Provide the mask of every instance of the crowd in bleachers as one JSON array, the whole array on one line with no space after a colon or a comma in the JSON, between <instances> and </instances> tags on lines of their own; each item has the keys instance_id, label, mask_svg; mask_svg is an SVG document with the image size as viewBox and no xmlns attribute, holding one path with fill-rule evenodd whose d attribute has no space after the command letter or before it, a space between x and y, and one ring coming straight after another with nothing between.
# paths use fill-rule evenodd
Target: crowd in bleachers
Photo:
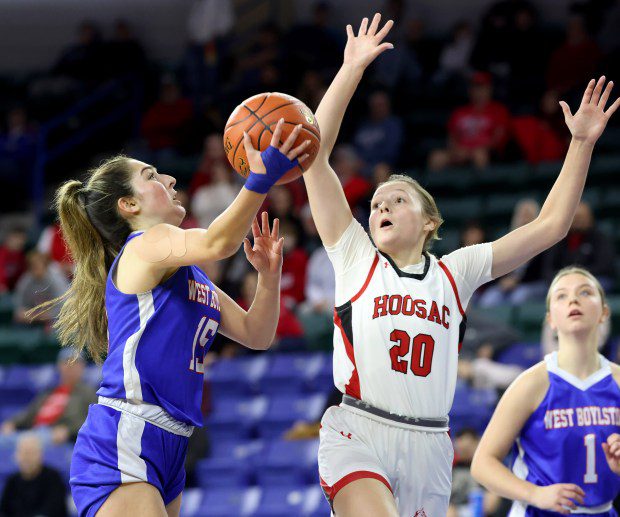
<instances>
[{"instance_id":1,"label":"crowd in bleachers","mask_svg":"<svg viewBox=\"0 0 620 517\"><path fill-rule=\"evenodd\" d=\"M408 17L403 1L385 0L382 11L396 21L391 40L396 46L373 65L348 113L331 161L357 220L367 225L372 190L394 171L410 173L435 195L445 222L433 251L436 255L495 238L534 219L560 167L569 140L558 98L574 104L587 81L599 73L618 78L620 43L609 25L620 8L589 0L572 6L565 27L550 26L526 0L500 0L485 10L477 27L463 20L446 36L427 32L423 19ZM341 59L345 31L332 27L333 4L317 2L307 23L284 28L271 23L262 26L253 39L242 40L235 32L233 2L196 1L190 18L188 47L173 68L153 61L145 52L134 29L120 19L107 40L97 23L86 21L79 27L77 41L67 47L48 71L15 88L0 104L6 122L0 130L0 177L15 188L6 207L23 210L28 198L24 185L36 158L37 125L66 109L107 81L131 73L144 89L144 103L138 132L108 136L94 152L76 150L84 168L112 146L177 177L178 196L188 211L183 228L207 227L236 195L242 184L226 160L221 133L229 112L244 98L267 90L293 93L315 110ZM317 423L325 406L334 402L330 355L334 298L334 273L314 227L301 181L271 189L264 207L272 219L278 217L285 240L280 321L272 353L251 353L219 336L209 355L204 405L207 432L196 433L188 455L189 485L206 491L188 493L184 505L186 515L327 515L316 480ZM620 126L610 126L601 140L584 196L568 236L556 246L476 294L468 310L468 328L459 366L459 381L451 418L456 448L454 509L466 505L471 482L466 473L478 435L484 430L499 395L518 374L555 346L553 334L542 326L547 285L556 271L569 264L581 264L594 273L610 294L612 326L601 329L601 350L611 360L618 360L617 338L620 309L620 265L614 249L620 241L617 212ZM59 360L60 381L52 366L58 352L52 325L57 309L30 317L28 310L65 293L74 268L52 216L43 230L26 217L3 228L0 240L0 450L9 459L20 437L18 429L33 429L23 446L36 461L40 439L47 463L59 468L66 483L75 420L64 422L73 395L93 396L101 371L92 365L70 382L63 378L64 355ZM256 290L256 276L241 251L223 263L203 265L211 280L247 308ZM0 483L10 491L33 474L18 461L0 461ZM68 174L49 170L46 187L51 190ZM6 492L0 504L0 515L27 515L8 506ZM488 515L503 515L501 501L488 499ZM87 414L83 403L72 418ZM19 464L22 474L6 480Z\"/></svg>"}]
</instances>

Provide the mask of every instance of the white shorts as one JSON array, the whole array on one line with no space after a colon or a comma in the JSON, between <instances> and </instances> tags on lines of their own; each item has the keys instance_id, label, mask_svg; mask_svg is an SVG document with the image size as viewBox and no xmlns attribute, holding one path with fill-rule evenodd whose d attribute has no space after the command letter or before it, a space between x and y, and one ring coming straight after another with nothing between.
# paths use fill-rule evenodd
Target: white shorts
<instances>
[{"instance_id":1,"label":"white shorts","mask_svg":"<svg viewBox=\"0 0 620 517\"><path fill-rule=\"evenodd\" d=\"M321 485L333 509L333 501L338 491L353 481L364 478L378 479L393 493L400 517L444 517L447 512L451 490L451 475L454 452L451 440L446 432L428 432L403 424L396 423L371 414L361 412L347 406L329 407L322 418L318 462Z\"/></svg>"}]
</instances>

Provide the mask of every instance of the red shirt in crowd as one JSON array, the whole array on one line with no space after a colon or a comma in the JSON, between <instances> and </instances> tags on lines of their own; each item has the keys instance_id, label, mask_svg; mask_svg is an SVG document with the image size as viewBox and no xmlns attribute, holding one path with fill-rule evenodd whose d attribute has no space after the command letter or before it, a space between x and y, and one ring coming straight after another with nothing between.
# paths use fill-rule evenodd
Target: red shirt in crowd
<instances>
[{"instance_id":1,"label":"red shirt in crowd","mask_svg":"<svg viewBox=\"0 0 620 517\"><path fill-rule=\"evenodd\" d=\"M303 328L293 311L290 310L285 304L283 299L280 300L280 315L276 330L276 337L281 338L302 337L304 332ZM250 304L243 299L238 299L237 302L245 311L249 310Z\"/></svg>"},{"instance_id":2,"label":"red shirt in crowd","mask_svg":"<svg viewBox=\"0 0 620 517\"><path fill-rule=\"evenodd\" d=\"M367 199L372 188L372 184L364 178L360 176L354 176L343 184L343 190L346 198L351 209L363 203Z\"/></svg>"},{"instance_id":3,"label":"red shirt in crowd","mask_svg":"<svg viewBox=\"0 0 620 517\"><path fill-rule=\"evenodd\" d=\"M26 269L26 260L24 252L21 250L12 250L5 246L0 246L0 292L13 290L19 278Z\"/></svg>"},{"instance_id":4,"label":"red shirt in crowd","mask_svg":"<svg viewBox=\"0 0 620 517\"><path fill-rule=\"evenodd\" d=\"M308 261L308 256L304 249L299 247L284 255L283 260L281 283L281 295L283 299L290 298L296 303L304 302L305 296L306 273Z\"/></svg>"},{"instance_id":5,"label":"red shirt in crowd","mask_svg":"<svg viewBox=\"0 0 620 517\"><path fill-rule=\"evenodd\" d=\"M564 157L567 146L566 142L546 121L534 116L522 116L514 118L513 125L513 130L515 138L519 145L527 161L534 164L546 161L556 161L560 160Z\"/></svg>"},{"instance_id":6,"label":"red shirt in crowd","mask_svg":"<svg viewBox=\"0 0 620 517\"><path fill-rule=\"evenodd\" d=\"M153 105L147 112L142 123L142 133L144 137L148 142L150 149L157 150L176 147L184 136L183 130L190 123L193 113L191 100L186 99L179 99L176 101L167 103L160 101Z\"/></svg>"},{"instance_id":7,"label":"red shirt in crowd","mask_svg":"<svg viewBox=\"0 0 620 517\"><path fill-rule=\"evenodd\" d=\"M509 111L500 103L492 101L484 106L467 105L456 109L449 120L448 129L451 137L459 147L470 149L485 147L500 149L504 146L507 140L507 132L510 121ZM498 141L496 135L503 130L503 136Z\"/></svg>"},{"instance_id":8,"label":"red shirt in crowd","mask_svg":"<svg viewBox=\"0 0 620 517\"><path fill-rule=\"evenodd\" d=\"M69 401L71 390L69 386L60 385L47 397L36 415L34 422L34 426L51 425L55 424L63 414Z\"/></svg>"}]
</instances>

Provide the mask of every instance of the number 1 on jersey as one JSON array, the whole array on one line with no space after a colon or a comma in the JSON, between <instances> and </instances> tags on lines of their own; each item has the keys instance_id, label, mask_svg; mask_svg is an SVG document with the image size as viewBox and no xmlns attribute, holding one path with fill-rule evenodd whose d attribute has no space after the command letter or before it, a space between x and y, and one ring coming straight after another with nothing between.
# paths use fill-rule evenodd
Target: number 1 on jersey
<instances>
[{"instance_id":1,"label":"number 1 on jersey","mask_svg":"<svg viewBox=\"0 0 620 517\"><path fill-rule=\"evenodd\" d=\"M598 476L596 472L596 434L589 434L584 437L584 444L586 448L586 472L584 476L584 483L591 484L598 482Z\"/></svg>"},{"instance_id":2,"label":"number 1 on jersey","mask_svg":"<svg viewBox=\"0 0 620 517\"><path fill-rule=\"evenodd\" d=\"M192 354L192 358L190 362L189 369L198 373L204 373L204 366L203 362L204 356L204 349L210 338L216 333L219 324L213 319L208 319L208 321L206 316L203 316L198 325L193 342ZM199 341L200 347L197 354L196 352L197 344Z\"/></svg>"}]
</instances>

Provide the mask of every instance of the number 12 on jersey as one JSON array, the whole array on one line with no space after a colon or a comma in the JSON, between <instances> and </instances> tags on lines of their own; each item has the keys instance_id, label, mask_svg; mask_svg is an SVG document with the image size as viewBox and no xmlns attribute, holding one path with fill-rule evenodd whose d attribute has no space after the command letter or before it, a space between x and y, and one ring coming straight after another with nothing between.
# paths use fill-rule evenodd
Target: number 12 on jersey
<instances>
[{"instance_id":1,"label":"number 12 on jersey","mask_svg":"<svg viewBox=\"0 0 620 517\"><path fill-rule=\"evenodd\" d=\"M390 335L390 340L397 344L391 347L390 353L392 369L403 374L407 374L409 367L414 375L424 377L428 376L431 371L434 348L435 342L432 336L425 334L418 334L412 340L406 331L395 329ZM411 348L411 356L409 361L403 358L409 353Z\"/></svg>"},{"instance_id":2,"label":"number 12 on jersey","mask_svg":"<svg viewBox=\"0 0 620 517\"><path fill-rule=\"evenodd\" d=\"M192 357L190 362L189 369L198 373L204 373L204 366L203 362L205 353L204 348L210 339L214 336L218 326L217 321L203 316L200 321L194 337L192 351ZM196 352L198 342L200 346Z\"/></svg>"}]
</instances>

